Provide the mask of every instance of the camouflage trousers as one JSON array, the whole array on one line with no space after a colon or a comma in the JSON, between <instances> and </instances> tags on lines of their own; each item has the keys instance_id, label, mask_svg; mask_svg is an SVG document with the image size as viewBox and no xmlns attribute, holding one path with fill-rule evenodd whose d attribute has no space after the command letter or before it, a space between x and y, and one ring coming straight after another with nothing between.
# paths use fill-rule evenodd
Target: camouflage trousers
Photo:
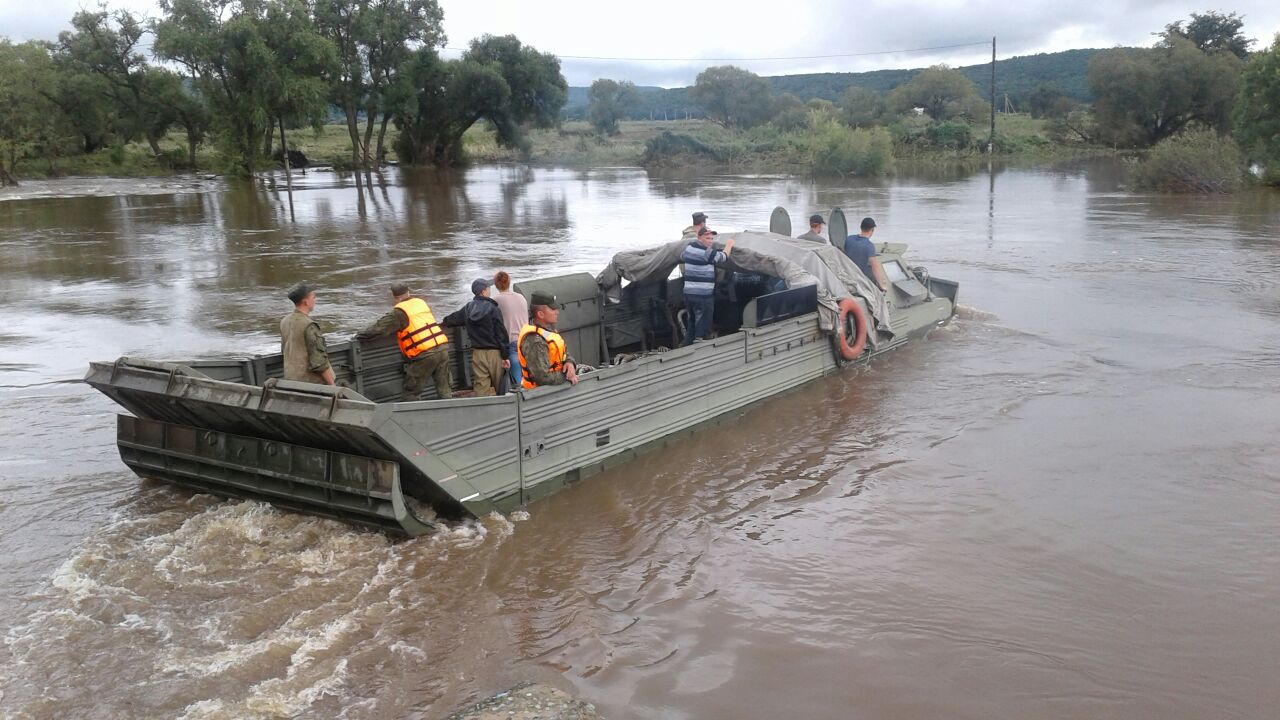
<instances>
[{"instance_id":1,"label":"camouflage trousers","mask_svg":"<svg viewBox=\"0 0 1280 720\"><path fill-rule=\"evenodd\" d=\"M484 349L472 348L473 387L476 396L492 396L497 394L506 372L502 362L506 359L504 351L496 349Z\"/></svg>"},{"instance_id":2,"label":"camouflage trousers","mask_svg":"<svg viewBox=\"0 0 1280 720\"><path fill-rule=\"evenodd\" d=\"M405 366L405 375L401 401L413 401L418 399L428 380L433 378L438 396L443 399L452 397L452 383L449 368L450 356L447 345L434 348L407 362Z\"/></svg>"}]
</instances>

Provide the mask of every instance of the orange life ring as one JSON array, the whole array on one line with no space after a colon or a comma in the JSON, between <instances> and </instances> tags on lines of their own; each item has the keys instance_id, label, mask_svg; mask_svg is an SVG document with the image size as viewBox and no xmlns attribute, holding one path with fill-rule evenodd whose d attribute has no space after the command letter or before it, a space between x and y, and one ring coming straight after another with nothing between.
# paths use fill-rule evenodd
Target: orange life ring
<instances>
[{"instance_id":1,"label":"orange life ring","mask_svg":"<svg viewBox=\"0 0 1280 720\"><path fill-rule=\"evenodd\" d=\"M840 300L838 304L839 311L834 336L838 358L847 361L852 361L862 354L865 347L867 336L867 325L865 315L861 306L852 297L845 297ZM855 341L851 344L848 339L846 331L847 319L852 313L855 323Z\"/></svg>"}]
</instances>

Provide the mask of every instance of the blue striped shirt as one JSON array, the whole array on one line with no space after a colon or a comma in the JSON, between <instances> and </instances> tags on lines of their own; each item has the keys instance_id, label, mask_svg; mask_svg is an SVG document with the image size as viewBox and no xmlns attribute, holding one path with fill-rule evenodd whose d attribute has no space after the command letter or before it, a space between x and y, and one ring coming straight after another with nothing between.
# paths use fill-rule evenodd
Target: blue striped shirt
<instances>
[{"instance_id":1,"label":"blue striped shirt","mask_svg":"<svg viewBox=\"0 0 1280 720\"><path fill-rule=\"evenodd\" d=\"M710 297L714 294L715 282L715 265L723 262L728 258L725 253L712 247L705 247L695 240L685 247L682 254L684 285L683 291L685 295Z\"/></svg>"}]
</instances>

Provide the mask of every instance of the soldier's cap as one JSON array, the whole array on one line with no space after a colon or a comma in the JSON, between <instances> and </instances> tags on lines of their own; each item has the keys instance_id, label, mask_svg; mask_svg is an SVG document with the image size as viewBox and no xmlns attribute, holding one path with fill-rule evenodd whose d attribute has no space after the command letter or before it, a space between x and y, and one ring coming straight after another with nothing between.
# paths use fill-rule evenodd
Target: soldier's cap
<instances>
[{"instance_id":1,"label":"soldier's cap","mask_svg":"<svg viewBox=\"0 0 1280 720\"><path fill-rule=\"evenodd\" d=\"M696 212L692 214L693 223L697 224L705 221L708 217L705 213L701 212Z\"/></svg>"},{"instance_id":2,"label":"soldier's cap","mask_svg":"<svg viewBox=\"0 0 1280 720\"><path fill-rule=\"evenodd\" d=\"M410 293L410 288L406 283L400 282L391 284L390 288L391 294L396 297L407 295Z\"/></svg>"},{"instance_id":3,"label":"soldier's cap","mask_svg":"<svg viewBox=\"0 0 1280 720\"><path fill-rule=\"evenodd\" d=\"M314 287L305 282L299 282L291 286L287 291L287 296L295 305L299 303L314 291Z\"/></svg>"},{"instance_id":4,"label":"soldier's cap","mask_svg":"<svg viewBox=\"0 0 1280 720\"><path fill-rule=\"evenodd\" d=\"M474 295L480 295L484 290L493 285L493 281L491 279L483 278L475 278L471 284L471 290Z\"/></svg>"},{"instance_id":5,"label":"soldier's cap","mask_svg":"<svg viewBox=\"0 0 1280 720\"><path fill-rule=\"evenodd\" d=\"M559 309L556 296L554 294L543 291L534 291L530 298L530 305L535 306L545 306L554 309Z\"/></svg>"},{"instance_id":6,"label":"soldier's cap","mask_svg":"<svg viewBox=\"0 0 1280 720\"><path fill-rule=\"evenodd\" d=\"M876 227L876 223L874 219L870 217L866 217L862 219L860 225L860 229L863 230L871 229Z\"/></svg>"},{"instance_id":7,"label":"soldier's cap","mask_svg":"<svg viewBox=\"0 0 1280 720\"><path fill-rule=\"evenodd\" d=\"M814 214L809 218L809 222L811 225L816 224L825 224L824 218L819 214Z\"/></svg>"}]
</instances>

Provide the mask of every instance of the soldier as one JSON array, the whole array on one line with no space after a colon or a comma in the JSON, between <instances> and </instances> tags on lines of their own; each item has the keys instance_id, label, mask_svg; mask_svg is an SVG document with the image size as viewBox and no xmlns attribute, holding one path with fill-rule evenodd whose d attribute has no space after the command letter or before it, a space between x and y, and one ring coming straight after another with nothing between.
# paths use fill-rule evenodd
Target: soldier
<instances>
[{"instance_id":1,"label":"soldier","mask_svg":"<svg viewBox=\"0 0 1280 720\"><path fill-rule=\"evenodd\" d=\"M406 360L404 383L400 399L404 401L417 400L428 379L433 379L438 396L443 400L452 397L449 363L448 338L425 301L411 294L408 285L396 282L390 287L395 303L393 309L354 337L360 342L389 335L396 335L402 353Z\"/></svg>"},{"instance_id":2,"label":"soldier","mask_svg":"<svg viewBox=\"0 0 1280 720\"><path fill-rule=\"evenodd\" d=\"M567 353L565 341L555 330L558 319L559 309L554 295L539 291L533 293L530 300L530 322L522 328L517 344L517 350L523 376L523 388L532 389L543 385L574 384L578 382L576 363Z\"/></svg>"},{"instance_id":3,"label":"soldier","mask_svg":"<svg viewBox=\"0 0 1280 720\"><path fill-rule=\"evenodd\" d=\"M492 281L486 278L477 278L470 284L474 298L460 309L443 318L442 323L447 326L465 326L471 343L473 376L473 388L477 397L496 395L509 363L503 355L510 342L499 304L489 296Z\"/></svg>"},{"instance_id":4,"label":"soldier","mask_svg":"<svg viewBox=\"0 0 1280 720\"><path fill-rule=\"evenodd\" d=\"M702 212L696 212L692 214L693 224L685 228L682 233L683 239L696 239L701 228L705 227L708 216Z\"/></svg>"},{"instance_id":5,"label":"soldier","mask_svg":"<svg viewBox=\"0 0 1280 720\"><path fill-rule=\"evenodd\" d=\"M281 338L281 349L284 367L284 379L296 381L331 385L335 385L335 374L327 358L326 344L318 324L310 315L316 305L316 295L314 289L304 282L300 282L288 289L287 296L294 304L294 311L283 317L280 324Z\"/></svg>"}]
</instances>

